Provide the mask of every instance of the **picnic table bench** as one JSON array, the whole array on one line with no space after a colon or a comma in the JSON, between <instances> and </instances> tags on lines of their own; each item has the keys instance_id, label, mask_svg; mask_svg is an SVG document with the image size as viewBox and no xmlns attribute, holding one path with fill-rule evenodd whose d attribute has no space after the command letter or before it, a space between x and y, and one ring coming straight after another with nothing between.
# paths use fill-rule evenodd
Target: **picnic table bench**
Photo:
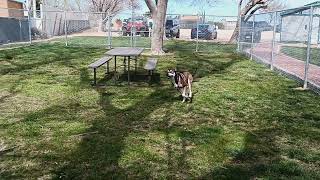
<instances>
[{"instance_id":1,"label":"picnic table bench","mask_svg":"<svg viewBox=\"0 0 320 180\"><path fill-rule=\"evenodd\" d=\"M145 70L148 70L148 75L151 76L152 76L153 72L156 68L157 63L157 59L155 58L149 58L147 61L147 62L144 67Z\"/></svg>"},{"instance_id":2,"label":"picnic table bench","mask_svg":"<svg viewBox=\"0 0 320 180\"><path fill-rule=\"evenodd\" d=\"M96 85L96 69L107 63L107 73L109 73L109 62L112 58L112 56L105 56L101 58L89 65L89 68L92 68L94 71L94 83L92 84Z\"/></svg>"}]
</instances>

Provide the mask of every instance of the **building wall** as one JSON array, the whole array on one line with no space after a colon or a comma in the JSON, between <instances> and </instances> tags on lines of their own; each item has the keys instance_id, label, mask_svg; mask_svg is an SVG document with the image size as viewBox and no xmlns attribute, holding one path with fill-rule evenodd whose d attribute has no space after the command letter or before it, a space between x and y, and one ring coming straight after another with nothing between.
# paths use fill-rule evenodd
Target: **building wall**
<instances>
[{"instance_id":1,"label":"building wall","mask_svg":"<svg viewBox=\"0 0 320 180\"><path fill-rule=\"evenodd\" d=\"M306 42L308 39L309 21L310 17L308 16L302 16L290 15L292 16L287 16L282 18L281 31L281 41L284 42ZM312 44L316 44L318 43L319 29L319 17L314 17L313 21L311 42Z\"/></svg>"},{"instance_id":2,"label":"building wall","mask_svg":"<svg viewBox=\"0 0 320 180\"><path fill-rule=\"evenodd\" d=\"M89 14L85 13L77 13L69 12L65 13L59 9L51 6L45 5L43 5L41 11L41 17L36 17L31 19L31 24L32 30L33 32L37 32L39 36L49 37L61 35L65 34L64 21L65 23L65 14L67 18L67 33L69 34L73 33L80 32L89 28L90 27L89 20Z\"/></svg>"},{"instance_id":3,"label":"building wall","mask_svg":"<svg viewBox=\"0 0 320 180\"><path fill-rule=\"evenodd\" d=\"M237 22L235 21L227 21L223 22L223 23L225 31L226 30L234 30L236 27Z\"/></svg>"},{"instance_id":4,"label":"building wall","mask_svg":"<svg viewBox=\"0 0 320 180\"><path fill-rule=\"evenodd\" d=\"M8 17L9 16L9 12L7 8L8 8L8 1L6 0L0 0L0 17Z\"/></svg>"},{"instance_id":5,"label":"building wall","mask_svg":"<svg viewBox=\"0 0 320 180\"><path fill-rule=\"evenodd\" d=\"M16 18L25 16L24 15L22 8L23 10L23 4L15 1L7 0L0 0L0 17L12 17ZM18 9L20 10L15 10Z\"/></svg>"},{"instance_id":6,"label":"building wall","mask_svg":"<svg viewBox=\"0 0 320 180\"><path fill-rule=\"evenodd\" d=\"M9 0L7 1L8 3L9 13L9 17L13 17L17 18L25 16L24 15L23 8L23 4L21 3Z\"/></svg>"}]
</instances>

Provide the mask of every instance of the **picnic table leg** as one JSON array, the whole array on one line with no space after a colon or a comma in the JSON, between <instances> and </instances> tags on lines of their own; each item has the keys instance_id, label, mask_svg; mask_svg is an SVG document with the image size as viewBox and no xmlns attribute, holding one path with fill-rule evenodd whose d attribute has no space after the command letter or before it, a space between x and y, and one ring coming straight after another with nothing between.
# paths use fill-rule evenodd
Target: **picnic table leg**
<instances>
[{"instance_id":1,"label":"picnic table leg","mask_svg":"<svg viewBox=\"0 0 320 180\"><path fill-rule=\"evenodd\" d=\"M118 56L115 56L115 60L114 64L115 66L114 70L116 73L116 57Z\"/></svg>"},{"instance_id":2,"label":"picnic table leg","mask_svg":"<svg viewBox=\"0 0 320 180\"><path fill-rule=\"evenodd\" d=\"M151 81L152 71L150 70L148 70L148 81L149 85Z\"/></svg>"},{"instance_id":3,"label":"picnic table leg","mask_svg":"<svg viewBox=\"0 0 320 180\"><path fill-rule=\"evenodd\" d=\"M130 56L128 56L128 85L130 85Z\"/></svg>"},{"instance_id":4,"label":"picnic table leg","mask_svg":"<svg viewBox=\"0 0 320 180\"><path fill-rule=\"evenodd\" d=\"M109 60L107 63L107 74L109 74Z\"/></svg>"},{"instance_id":5,"label":"picnic table leg","mask_svg":"<svg viewBox=\"0 0 320 180\"><path fill-rule=\"evenodd\" d=\"M96 68L94 68L94 81L93 85L96 85Z\"/></svg>"},{"instance_id":6,"label":"picnic table leg","mask_svg":"<svg viewBox=\"0 0 320 180\"><path fill-rule=\"evenodd\" d=\"M124 73L126 70L126 57L124 57L123 63L124 69Z\"/></svg>"},{"instance_id":7,"label":"picnic table leg","mask_svg":"<svg viewBox=\"0 0 320 180\"><path fill-rule=\"evenodd\" d=\"M135 56L135 75L137 72L137 58L139 57Z\"/></svg>"}]
</instances>

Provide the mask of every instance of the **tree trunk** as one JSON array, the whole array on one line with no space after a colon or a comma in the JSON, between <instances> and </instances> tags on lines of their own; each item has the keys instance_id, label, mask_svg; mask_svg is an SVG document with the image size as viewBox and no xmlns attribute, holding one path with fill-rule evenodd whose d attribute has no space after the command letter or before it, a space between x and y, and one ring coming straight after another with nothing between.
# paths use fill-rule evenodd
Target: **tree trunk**
<instances>
[{"instance_id":1,"label":"tree trunk","mask_svg":"<svg viewBox=\"0 0 320 180\"><path fill-rule=\"evenodd\" d=\"M233 33L229 41L229 43L235 43L238 38L239 34L239 28L240 30L239 26L239 22L238 20L234 31L233 32Z\"/></svg>"},{"instance_id":2,"label":"tree trunk","mask_svg":"<svg viewBox=\"0 0 320 180\"><path fill-rule=\"evenodd\" d=\"M154 21L152 32L151 43L151 48L152 54L154 54L159 55L164 54L163 47L164 30L164 26L163 21L159 16L160 15L156 14L153 19Z\"/></svg>"},{"instance_id":3,"label":"tree trunk","mask_svg":"<svg viewBox=\"0 0 320 180\"><path fill-rule=\"evenodd\" d=\"M152 12L153 26L152 30L151 44L151 48L152 54L159 55L165 54L164 53L163 49L163 45L165 30L165 21L166 17L167 5L168 1L166 0L159 0L158 2L156 11Z\"/></svg>"}]
</instances>

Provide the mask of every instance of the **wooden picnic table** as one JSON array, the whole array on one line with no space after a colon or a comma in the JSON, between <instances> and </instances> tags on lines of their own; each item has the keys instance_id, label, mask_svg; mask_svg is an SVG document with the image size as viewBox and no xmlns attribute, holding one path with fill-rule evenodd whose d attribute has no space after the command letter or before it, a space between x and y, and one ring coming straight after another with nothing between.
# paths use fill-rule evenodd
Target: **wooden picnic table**
<instances>
[{"instance_id":1,"label":"wooden picnic table","mask_svg":"<svg viewBox=\"0 0 320 180\"><path fill-rule=\"evenodd\" d=\"M135 73L137 69L137 59L141 54L144 50L144 48L140 48L126 47L119 47L108 51L107 53L106 51L106 55L113 56L114 56L115 62L115 73L116 71L117 62L116 64L117 56L121 56L124 57L124 70L126 70L126 62L128 62L128 71L127 69L128 77L128 84L130 84L130 62L132 58L133 57L134 57L135 63Z\"/></svg>"}]
</instances>

